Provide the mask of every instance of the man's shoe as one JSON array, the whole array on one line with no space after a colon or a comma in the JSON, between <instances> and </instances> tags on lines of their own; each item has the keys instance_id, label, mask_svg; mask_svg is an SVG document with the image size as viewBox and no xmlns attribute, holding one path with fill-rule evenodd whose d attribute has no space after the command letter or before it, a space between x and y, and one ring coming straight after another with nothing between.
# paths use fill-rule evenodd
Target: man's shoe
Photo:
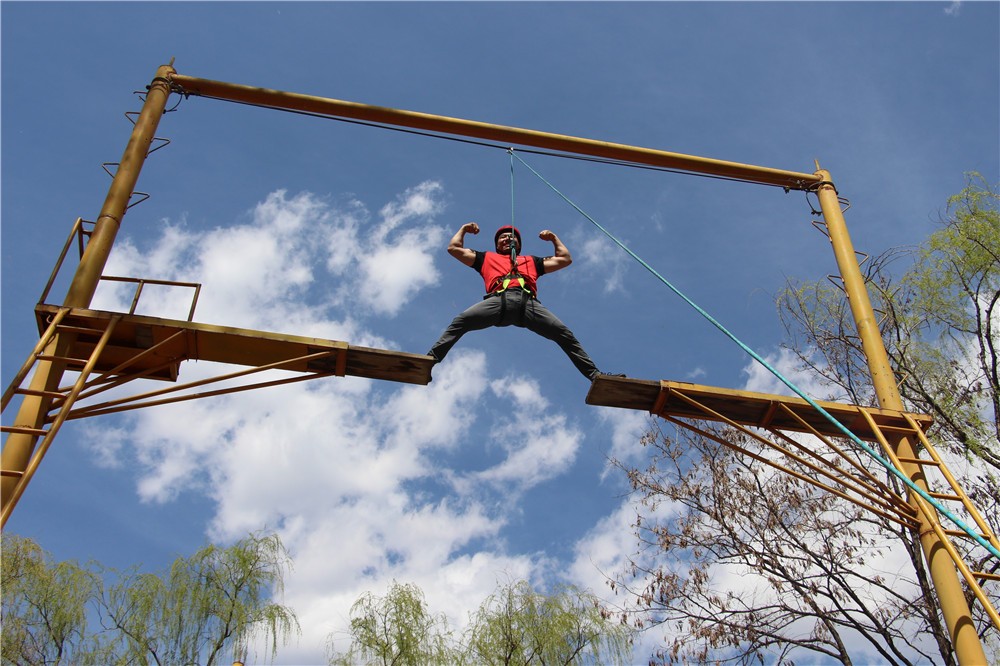
<instances>
[{"instance_id":1,"label":"man's shoe","mask_svg":"<svg viewBox=\"0 0 1000 666\"><path fill-rule=\"evenodd\" d=\"M589 376L591 381L595 381L599 377L609 377L624 378L627 376L623 373L605 373L598 371L596 371Z\"/></svg>"}]
</instances>

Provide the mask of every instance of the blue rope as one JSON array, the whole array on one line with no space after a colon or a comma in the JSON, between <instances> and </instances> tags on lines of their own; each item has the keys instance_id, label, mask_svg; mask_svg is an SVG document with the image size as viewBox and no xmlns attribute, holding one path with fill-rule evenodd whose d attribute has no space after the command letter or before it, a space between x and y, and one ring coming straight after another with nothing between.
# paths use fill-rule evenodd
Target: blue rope
<instances>
[{"instance_id":1,"label":"blue rope","mask_svg":"<svg viewBox=\"0 0 1000 666\"><path fill-rule=\"evenodd\" d=\"M683 293L567 197L511 150L511 154L577 211L592 223L612 241L651 273L672 291L711 323L794 392L802 398L856 444L880 463L890 472L978 543L985 548L995 557L1000 559L1000 551L973 530L899 470L893 464L864 442L775 368Z\"/></svg>"}]
</instances>

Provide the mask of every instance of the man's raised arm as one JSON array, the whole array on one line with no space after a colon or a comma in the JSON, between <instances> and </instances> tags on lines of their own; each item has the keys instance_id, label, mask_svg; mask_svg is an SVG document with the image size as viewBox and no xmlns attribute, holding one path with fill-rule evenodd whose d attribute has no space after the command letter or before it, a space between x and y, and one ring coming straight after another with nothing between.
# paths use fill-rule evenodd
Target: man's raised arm
<instances>
[{"instance_id":1,"label":"man's raised arm","mask_svg":"<svg viewBox=\"0 0 1000 666\"><path fill-rule=\"evenodd\" d=\"M471 266L475 259L475 251L464 247L464 238L466 233L470 233L474 235L479 233L479 225L472 221L461 226L451 239L448 246L448 253L466 265Z\"/></svg>"},{"instance_id":2,"label":"man's raised arm","mask_svg":"<svg viewBox=\"0 0 1000 666\"><path fill-rule=\"evenodd\" d=\"M572 263L572 258L568 249L554 232L550 230L544 230L539 233L539 238L543 240L552 242L554 254L543 259L543 263L546 273L550 273L559 270L568 266Z\"/></svg>"}]
</instances>

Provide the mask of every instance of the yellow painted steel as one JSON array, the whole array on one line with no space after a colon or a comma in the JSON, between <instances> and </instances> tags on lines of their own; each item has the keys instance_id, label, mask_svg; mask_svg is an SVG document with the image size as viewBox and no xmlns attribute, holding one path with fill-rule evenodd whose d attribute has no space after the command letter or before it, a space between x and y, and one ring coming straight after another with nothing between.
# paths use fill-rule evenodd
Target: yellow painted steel
<instances>
[{"instance_id":1,"label":"yellow painted steel","mask_svg":"<svg viewBox=\"0 0 1000 666\"><path fill-rule=\"evenodd\" d=\"M98 284L159 122L164 112L170 92L166 77L175 71L171 65L163 65L158 69L108 192L91 236L65 298L64 305L71 307L85 307L89 305ZM41 360L37 365L29 387L32 393L25 395L13 425L31 431L42 431L52 402L51 393L57 389L65 370L65 362L58 360ZM16 474L0 478L0 501L5 522L10 513L8 506L21 479L21 475L28 466L39 436L25 432L11 432L5 441L0 458L0 469ZM56 334L44 354L57 359L66 357L72 345L72 334Z\"/></svg>"},{"instance_id":2,"label":"yellow painted steel","mask_svg":"<svg viewBox=\"0 0 1000 666\"><path fill-rule=\"evenodd\" d=\"M818 168L815 173L796 172L504 126L203 79L177 74L171 64L159 67L64 304L74 308L87 308L92 297L171 91L324 115L495 141L507 145L520 145L722 177L798 190L816 190L866 354L879 404L887 410L904 411L893 375L829 173ZM968 665L985 663L985 657L960 588L955 568L932 525L924 524L920 531L921 542L960 664ZM1 494L5 505L30 459L38 435L28 434L43 427L51 400L45 395L56 388L65 368L60 362L40 361L14 425L26 431L9 435L2 452L3 485ZM65 356L73 341L60 334L46 352L49 357ZM914 443L904 437L893 443L899 459L915 459ZM911 465L905 471L916 483L926 485L919 468ZM924 521L937 519L932 513L916 512ZM910 496L910 502L917 506L921 498Z\"/></svg>"},{"instance_id":3,"label":"yellow painted steel","mask_svg":"<svg viewBox=\"0 0 1000 666\"><path fill-rule=\"evenodd\" d=\"M345 118L499 142L505 145L524 145L567 153L584 155L723 177L802 190L811 188L819 180L815 174L776 169L608 142L455 118L377 106L173 74L169 79L185 93L275 108L294 110L332 117Z\"/></svg>"},{"instance_id":4,"label":"yellow painted steel","mask_svg":"<svg viewBox=\"0 0 1000 666\"><path fill-rule=\"evenodd\" d=\"M844 286L861 340L880 407L903 412L904 407L856 256L842 212L838 195L828 172L821 169L816 174L821 180L817 193ZM920 523L919 532L920 542L946 624L950 633L958 662L963 665L986 664L986 658L961 586L955 565L939 535L938 519L934 511L921 511L922 498L911 491L908 498ZM889 443L894 447L893 453L901 462L901 470L922 490L929 490L923 471L918 465L901 461L918 459L914 443L910 437L901 437Z\"/></svg>"},{"instance_id":5,"label":"yellow painted steel","mask_svg":"<svg viewBox=\"0 0 1000 666\"><path fill-rule=\"evenodd\" d=\"M94 370L102 351L110 339L115 326L121 319L121 315L115 315L81 372L77 380L74 384L57 416L43 437L37 453L29 457L29 461L14 485L10 496L6 500L0 510L0 526L5 525L28 483L36 471L62 425L66 420L71 407L82 390L90 373Z\"/></svg>"}]
</instances>

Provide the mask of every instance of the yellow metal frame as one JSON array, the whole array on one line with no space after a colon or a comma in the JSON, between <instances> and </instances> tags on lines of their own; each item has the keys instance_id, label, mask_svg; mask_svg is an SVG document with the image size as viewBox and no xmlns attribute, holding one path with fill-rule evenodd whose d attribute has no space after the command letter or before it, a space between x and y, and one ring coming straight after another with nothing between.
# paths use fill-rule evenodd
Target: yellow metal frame
<instances>
[{"instance_id":1,"label":"yellow metal frame","mask_svg":"<svg viewBox=\"0 0 1000 666\"><path fill-rule=\"evenodd\" d=\"M72 311L89 307L145 159L152 150L156 129L170 94L198 95L271 107L497 141L507 145L523 145L759 183L816 192L873 379L873 385L882 409L902 414L903 407L830 174L818 168L813 174L736 163L594 140L381 107L178 75L171 62L157 70L134 128L63 304ZM0 459L4 520L23 490L23 482L37 467L39 457L32 456L53 403L60 393L56 390L75 345L77 331L55 325L54 334L31 362L36 369L29 387L17 389L24 397L14 425L9 429ZM915 492L910 494L907 514L915 520L924 553L959 664L984 664L985 655L977 634L937 517ZM880 440L903 472L925 491L927 484L915 448L920 435L892 432ZM79 395L74 384L73 398L64 400L57 419L70 415L67 406ZM44 452L55 433L49 429L39 448ZM93 355L84 369L92 368L98 361Z\"/></svg>"},{"instance_id":2,"label":"yellow metal frame","mask_svg":"<svg viewBox=\"0 0 1000 666\"><path fill-rule=\"evenodd\" d=\"M920 530L921 520L928 522L962 577L996 627L1000 630L1000 616L982 588L982 581L1000 579L996 574L971 570L951 541L951 537L968 538L964 531L943 529L935 518L935 510L924 500L915 508L911 502L905 502L836 443L844 434L826 418L817 418L817 411L801 398L719 388L665 380L659 382L602 376L593 383L587 398L588 404L643 410L728 447L799 480L833 494L906 529ZM941 473L937 485L949 491L928 493L937 500L960 506L975 523L984 539L1000 549L997 538L924 433L931 424L931 417L890 410L820 401L819 405L862 440L879 443L898 470L906 463ZM691 421L713 421L726 425L776 453L778 457L763 456L696 425ZM890 440L906 436L920 441L927 457L902 461L890 445ZM789 436L788 432L810 434L816 439L806 445ZM805 467L823 480L798 471Z\"/></svg>"}]
</instances>

